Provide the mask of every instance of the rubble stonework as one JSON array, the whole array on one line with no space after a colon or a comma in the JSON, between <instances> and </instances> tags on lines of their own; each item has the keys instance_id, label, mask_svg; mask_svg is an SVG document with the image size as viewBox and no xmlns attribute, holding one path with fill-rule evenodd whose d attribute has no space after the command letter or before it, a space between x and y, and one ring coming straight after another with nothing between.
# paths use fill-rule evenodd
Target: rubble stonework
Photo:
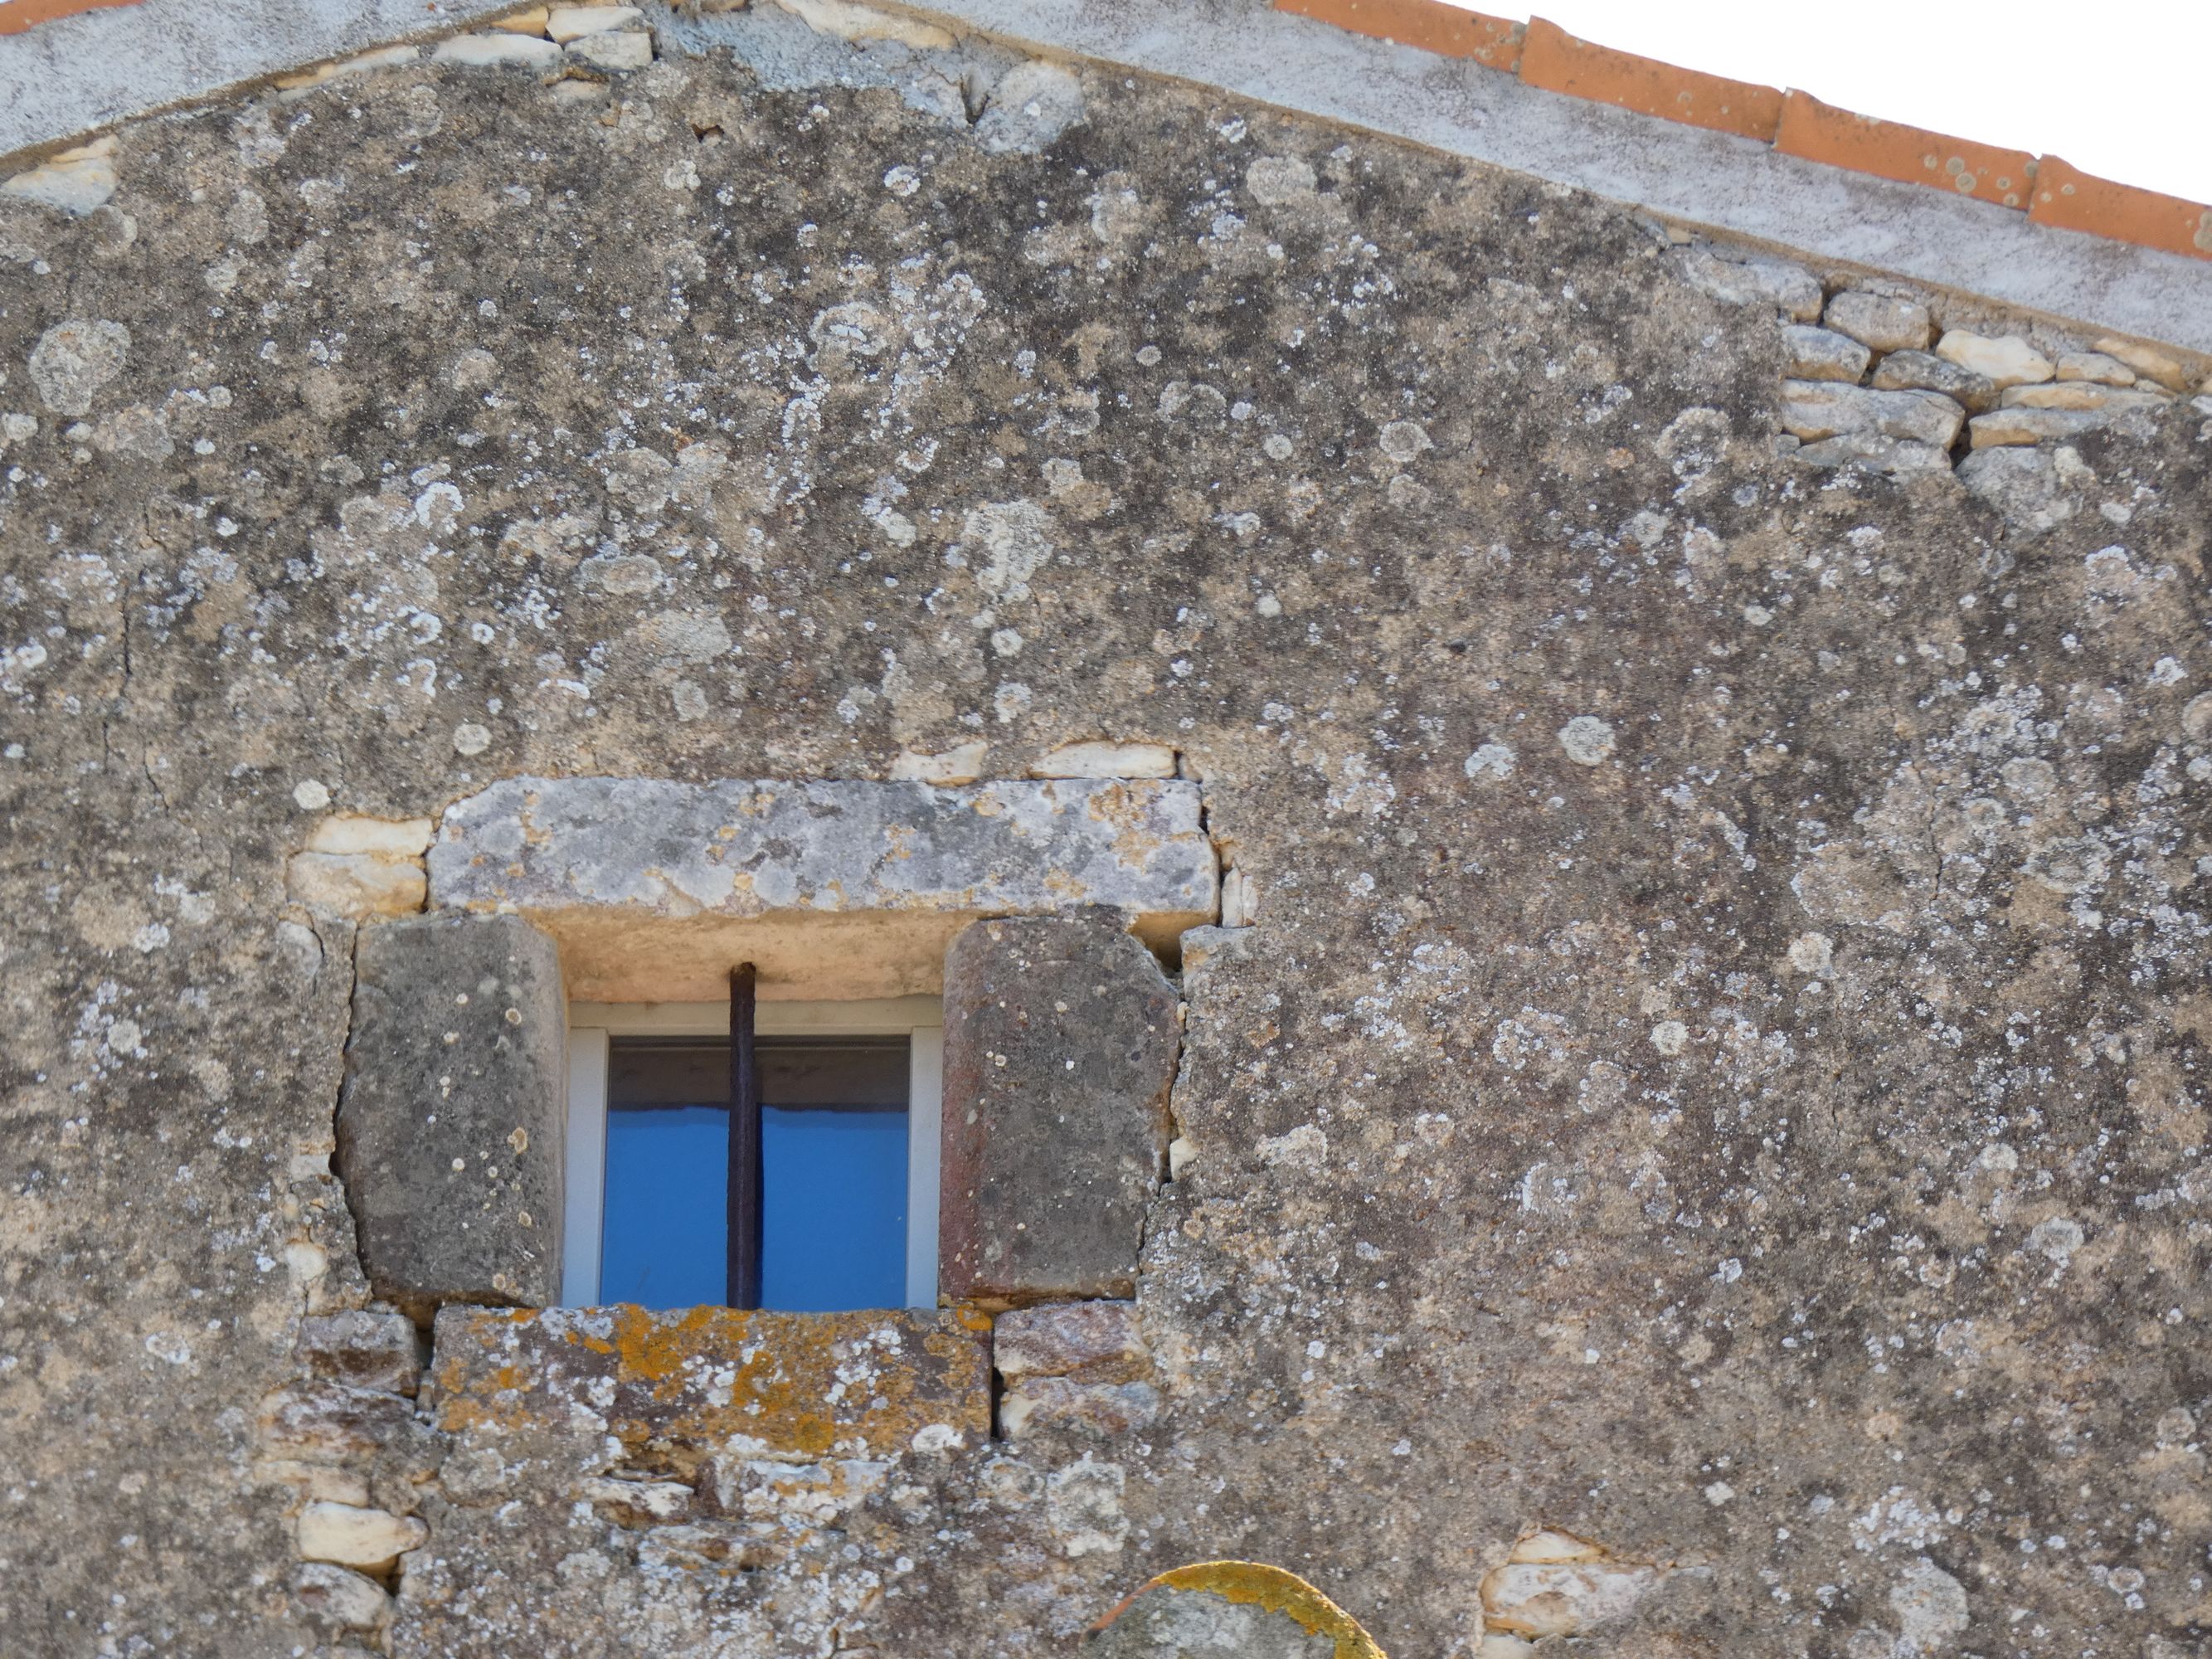
<instances>
[{"instance_id":1,"label":"rubble stonework","mask_svg":"<svg viewBox=\"0 0 2212 1659\"><path fill-rule=\"evenodd\" d=\"M2212 684L2202 574L2212 417L2134 345L1838 272L1683 248L1593 198L1184 84L1042 64L977 132L1018 52L976 47L974 88L925 76L927 46L834 40L773 9L866 86L666 52L634 70L477 66L421 55L135 123L0 214L0 782L9 821L0 1243L0 1621L11 1654L253 1656L1053 1654L1167 1571L1226 1556L1290 1567L1392 1654L1764 1654L2191 1652L2212 1629L2200 1559L2212 1191L2202 1076ZM1133 1257L1097 1345L1007 1314L996 1436L985 1316L972 1310L762 1326L730 1316L442 1309L418 1379L331 1163L358 962L410 928L496 926L505 865L484 866L483 915L406 910L404 826L535 779L933 788L1107 791L1094 744L1141 756L1234 884L1181 948L1173 1091L1115 1224ZM1947 398L1966 414L1942 461L1896 477L1777 454L1786 353L1813 345L1820 388ZM1189 1616L1297 1644L1328 1613L1230 1573ZM310 855L392 884L388 905L295 878ZM2067 435L1972 448L1992 414ZM1170 1601L1105 1640L1139 1646L1189 1613ZM674 896L641 926L704 929Z\"/></svg>"},{"instance_id":2,"label":"rubble stonework","mask_svg":"<svg viewBox=\"0 0 2212 1659\"><path fill-rule=\"evenodd\" d=\"M1860 289L1841 277L1823 299L1823 283L1810 270L1768 257L1734 257L1692 245L1677 254L1684 274L1703 291L1735 304L1771 308L1781 319L1780 450L1801 463L1824 469L1854 466L1899 477L1946 470L1975 453L2000 447L2061 446L2119 421L2133 432L2176 410L2184 419L2212 417L2212 377L2173 353L2113 336L2073 337L2040 324L2033 331L2057 360L1979 306ZM2003 511L2007 498L1980 488L1971 468L1960 476ZM1948 310L1972 320L1939 329L1936 319Z\"/></svg>"}]
</instances>

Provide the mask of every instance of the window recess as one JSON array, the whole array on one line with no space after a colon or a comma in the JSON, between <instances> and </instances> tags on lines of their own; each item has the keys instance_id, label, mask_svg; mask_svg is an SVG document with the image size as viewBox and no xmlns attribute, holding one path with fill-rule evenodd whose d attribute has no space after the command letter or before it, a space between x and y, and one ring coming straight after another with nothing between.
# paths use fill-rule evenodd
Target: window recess
<instances>
[{"instance_id":1,"label":"window recess","mask_svg":"<svg viewBox=\"0 0 2212 1659\"><path fill-rule=\"evenodd\" d=\"M754 1023L762 1180L757 1306L808 1311L936 1304L942 1017L937 997L908 997L863 1002L758 1002ZM629 1302L653 1309L740 1304L747 1296L745 1252L731 1250L732 1152L732 1003L571 1004L562 1304L575 1306Z\"/></svg>"}]
</instances>

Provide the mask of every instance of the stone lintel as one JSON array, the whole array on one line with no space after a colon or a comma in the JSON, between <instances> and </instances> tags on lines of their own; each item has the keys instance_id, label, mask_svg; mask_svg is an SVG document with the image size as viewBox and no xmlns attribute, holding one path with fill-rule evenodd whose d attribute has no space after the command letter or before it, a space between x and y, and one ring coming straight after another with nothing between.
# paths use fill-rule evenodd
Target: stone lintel
<instances>
[{"instance_id":1,"label":"stone lintel","mask_svg":"<svg viewBox=\"0 0 2212 1659\"><path fill-rule=\"evenodd\" d=\"M591 1000L699 1000L723 995L731 963L755 961L766 997L847 999L933 993L939 988L945 949L960 928L978 917L1060 914L1093 906L1113 913L1156 951L1170 951L1182 930L1212 921L1219 905L1217 858L1200 821L1198 785L1187 780L1011 780L960 787L865 781L709 782L590 777L504 781L449 808L429 858L431 905L437 911L520 912L557 938L573 995Z\"/></svg>"}]
</instances>

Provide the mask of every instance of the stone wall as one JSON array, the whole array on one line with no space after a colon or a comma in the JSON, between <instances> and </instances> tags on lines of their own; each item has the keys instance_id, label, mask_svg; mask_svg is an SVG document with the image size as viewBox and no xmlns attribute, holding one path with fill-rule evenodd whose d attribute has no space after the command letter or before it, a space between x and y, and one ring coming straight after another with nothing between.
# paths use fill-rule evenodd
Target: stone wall
<instances>
[{"instance_id":1,"label":"stone wall","mask_svg":"<svg viewBox=\"0 0 2212 1659\"><path fill-rule=\"evenodd\" d=\"M1782 306L1588 198L1181 87L996 60L951 96L881 40L854 46L854 85L774 85L715 55L622 69L412 60L122 130L111 198L78 217L25 197L0 201L0 782L9 825L0 1274L0 1605L10 1651L44 1655L1053 1653L1163 1569L1237 1555L1301 1573L1397 1655L1509 1655L1565 1635L1588 1655L2191 1653L2212 1630L2199 1425L2209 1410L2204 1006L2206 417L2186 399L2034 447L2033 497L1977 494L1950 468L1819 470L1784 452ZM653 1387L654 1342L556 1367L556 1322L447 1310L421 1381L394 1315L374 1306L331 1158L359 931L422 902L421 832L331 829L334 817L405 826L514 778L1012 781L1066 744L1181 757L1242 926L1185 934L1170 1170L1145 1216L1134 1295L1091 1334L1022 1314L997 1427L899 1418L904 1441L797 1463L724 1435L729 1479L613 1460L583 1413ZM504 1382L450 1346L468 1320L515 1350ZM297 869L382 884L352 915ZM823 1364L873 1364L866 1331L831 1337Z\"/></svg>"}]
</instances>

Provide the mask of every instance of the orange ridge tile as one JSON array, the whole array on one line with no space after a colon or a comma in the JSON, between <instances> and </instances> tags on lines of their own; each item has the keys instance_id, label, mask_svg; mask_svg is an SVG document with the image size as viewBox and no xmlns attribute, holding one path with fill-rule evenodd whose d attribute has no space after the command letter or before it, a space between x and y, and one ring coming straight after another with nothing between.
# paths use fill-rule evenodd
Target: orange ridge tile
<instances>
[{"instance_id":1,"label":"orange ridge tile","mask_svg":"<svg viewBox=\"0 0 2212 1659\"><path fill-rule=\"evenodd\" d=\"M2026 210L2037 166L2030 154L1980 143L1845 111L1794 88L1785 96L1774 147L1782 153L1897 181L1918 184L2011 208Z\"/></svg>"},{"instance_id":2,"label":"orange ridge tile","mask_svg":"<svg viewBox=\"0 0 2212 1659\"><path fill-rule=\"evenodd\" d=\"M1513 73L1521 63L1523 25L1432 0L1273 0L1274 9L1310 17L1352 32L1451 57L1471 59L1487 67Z\"/></svg>"},{"instance_id":3,"label":"orange ridge tile","mask_svg":"<svg viewBox=\"0 0 2212 1659\"><path fill-rule=\"evenodd\" d=\"M2029 215L2033 222L2203 259L2212 259L2212 207L2092 175L2053 155L2040 159Z\"/></svg>"},{"instance_id":4,"label":"orange ridge tile","mask_svg":"<svg viewBox=\"0 0 2212 1659\"><path fill-rule=\"evenodd\" d=\"M1784 95L1779 88L1706 74L1579 40L1544 18L1531 19L1518 71L1522 81L1540 88L1613 105L1640 113L1766 142L1773 139L1780 120Z\"/></svg>"},{"instance_id":5,"label":"orange ridge tile","mask_svg":"<svg viewBox=\"0 0 2212 1659\"><path fill-rule=\"evenodd\" d=\"M9 0L0 7L0 35L22 33L40 24L82 12L113 6L139 3L139 0Z\"/></svg>"}]
</instances>

